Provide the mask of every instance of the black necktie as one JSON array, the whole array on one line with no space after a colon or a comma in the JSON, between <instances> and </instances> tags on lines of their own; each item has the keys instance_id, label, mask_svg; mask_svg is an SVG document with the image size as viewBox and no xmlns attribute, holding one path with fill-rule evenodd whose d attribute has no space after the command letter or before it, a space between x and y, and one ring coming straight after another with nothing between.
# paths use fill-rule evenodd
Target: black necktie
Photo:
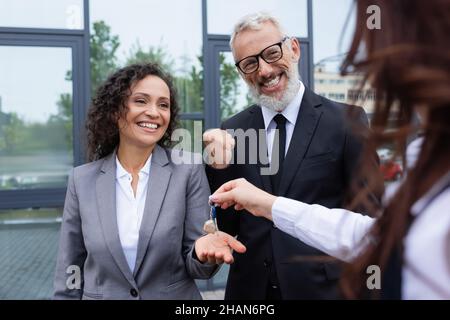
<instances>
[{"instance_id":1,"label":"black necktie","mask_svg":"<svg viewBox=\"0 0 450 320\"><path fill-rule=\"evenodd\" d=\"M272 189L274 195L278 195L280 182L282 173L283 164L285 156L286 138L286 128L285 124L287 119L281 114L278 114L273 118L277 125L276 129L278 129L275 134L273 144L271 161L272 165L277 165L273 163L278 160L278 170L275 174L271 175Z\"/></svg>"}]
</instances>

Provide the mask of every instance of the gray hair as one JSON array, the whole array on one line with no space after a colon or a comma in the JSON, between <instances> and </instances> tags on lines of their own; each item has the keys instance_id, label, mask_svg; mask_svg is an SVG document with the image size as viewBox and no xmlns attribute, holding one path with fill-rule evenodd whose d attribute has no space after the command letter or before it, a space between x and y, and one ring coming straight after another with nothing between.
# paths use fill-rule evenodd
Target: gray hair
<instances>
[{"instance_id":1,"label":"gray hair","mask_svg":"<svg viewBox=\"0 0 450 320\"><path fill-rule=\"evenodd\" d=\"M259 12L255 13L249 14L243 17L238 21L234 27L231 37L230 42L230 47L234 55L234 49L233 47L234 41L238 33L248 29L253 30L260 30L263 24L267 22L271 22L282 34L285 34L284 30L278 20L273 16L266 12Z\"/></svg>"}]
</instances>

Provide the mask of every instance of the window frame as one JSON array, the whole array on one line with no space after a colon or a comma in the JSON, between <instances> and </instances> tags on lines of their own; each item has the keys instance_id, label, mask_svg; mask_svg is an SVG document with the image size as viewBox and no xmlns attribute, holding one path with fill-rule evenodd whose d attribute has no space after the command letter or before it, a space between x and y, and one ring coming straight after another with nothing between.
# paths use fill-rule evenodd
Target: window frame
<instances>
[{"instance_id":1,"label":"window frame","mask_svg":"<svg viewBox=\"0 0 450 320\"><path fill-rule=\"evenodd\" d=\"M84 137L85 132L84 125L89 104L90 99L89 28L89 4L88 0L84 0L84 30L50 29L6 27L0 27L0 46L27 47L57 47L70 48L72 52L72 86L73 108L73 160L74 166L80 165L86 162L85 144ZM22 190L4 190L0 191L0 210L7 209L38 208L50 207L51 208L63 206L66 192L66 187L59 188L28 189Z\"/></svg>"}]
</instances>

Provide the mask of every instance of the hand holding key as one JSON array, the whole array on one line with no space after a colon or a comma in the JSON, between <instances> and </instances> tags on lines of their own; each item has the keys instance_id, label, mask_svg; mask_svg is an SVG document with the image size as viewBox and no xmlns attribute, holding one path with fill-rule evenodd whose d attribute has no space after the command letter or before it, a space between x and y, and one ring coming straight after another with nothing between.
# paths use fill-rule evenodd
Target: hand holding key
<instances>
[{"instance_id":1,"label":"hand holding key","mask_svg":"<svg viewBox=\"0 0 450 320\"><path fill-rule=\"evenodd\" d=\"M234 259L232 254L232 250L236 250L237 252L242 253L246 251L246 249L244 245L233 237L226 233L219 231L216 216L216 209L214 204L210 202L210 215L209 220L206 221L203 228L208 234L197 240L195 244L195 248L198 259L202 262L206 262L214 264L220 264L224 262L228 264L233 263Z\"/></svg>"}]
</instances>

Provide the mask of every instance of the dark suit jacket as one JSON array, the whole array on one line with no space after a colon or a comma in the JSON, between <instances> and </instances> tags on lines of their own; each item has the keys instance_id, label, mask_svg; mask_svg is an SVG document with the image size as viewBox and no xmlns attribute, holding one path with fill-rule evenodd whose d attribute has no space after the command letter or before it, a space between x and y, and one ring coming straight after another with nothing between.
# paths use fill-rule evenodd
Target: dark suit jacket
<instances>
[{"instance_id":1,"label":"dark suit jacket","mask_svg":"<svg viewBox=\"0 0 450 320\"><path fill-rule=\"evenodd\" d=\"M363 109L334 102L317 95L306 87L294 131L284 163L279 195L311 204L315 203L331 208L342 207L346 191L360 156L362 143L352 132L350 122L367 129L367 117ZM271 221L252 215L245 211L237 212L231 209L218 211L218 221L220 229L233 235L238 235L238 239L247 247L247 253L235 255L235 263L231 265L226 291L226 299L265 299L270 267L275 264L280 288L283 299L318 299L337 298L337 280L339 276L338 264L314 260L315 256L325 256L321 252L282 232L273 226ZM260 175L262 163L250 164L247 153L245 164L233 164L223 170L216 170L210 167L205 168L212 190L216 190L220 185L229 180L242 177L258 187L270 192L272 191L269 175ZM221 125L223 129L264 129L264 122L260 106L254 105L230 118ZM267 152L264 134L262 147ZM352 111L351 121L347 118L348 111ZM250 147L246 143L246 152Z\"/></svg>"}]
</instances>

